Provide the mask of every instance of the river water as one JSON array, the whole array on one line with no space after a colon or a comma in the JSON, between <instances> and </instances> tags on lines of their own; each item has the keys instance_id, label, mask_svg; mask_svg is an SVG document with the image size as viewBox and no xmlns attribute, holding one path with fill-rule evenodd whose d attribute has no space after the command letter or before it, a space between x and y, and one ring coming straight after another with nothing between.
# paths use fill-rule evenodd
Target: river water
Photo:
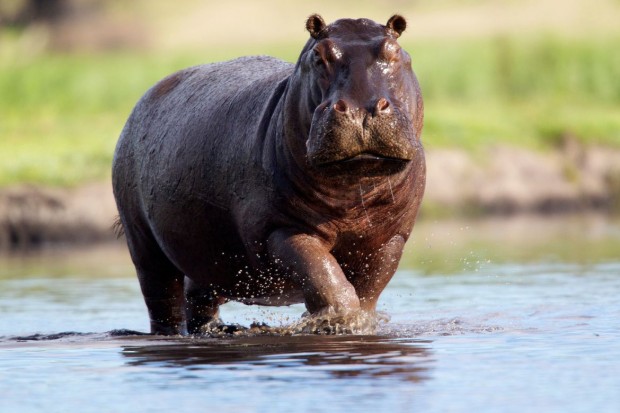
<instances>
[{"instance_id":1,"label":"river water","mask_svg":"<svg viewBox=\"0 0 620 413\"><path fill-rule=\"evenodd\" d=\"M620 412L620 221L598 216L497 219L480 221L422 221L415 230L397 274L380 299L379 310L391 318L372 336L250 336L215 338L161 338L134 334L149 329L146 313L133 270L122 245L108 245L95 248L45 251L31 256L0 256L0 413L9 412L353 412L598 412ZM248 325L256 320L277 327L295 322L304 310L302 306L271 309L230 303L221 308L224 321Z\"/></svg>"}]
</instances>

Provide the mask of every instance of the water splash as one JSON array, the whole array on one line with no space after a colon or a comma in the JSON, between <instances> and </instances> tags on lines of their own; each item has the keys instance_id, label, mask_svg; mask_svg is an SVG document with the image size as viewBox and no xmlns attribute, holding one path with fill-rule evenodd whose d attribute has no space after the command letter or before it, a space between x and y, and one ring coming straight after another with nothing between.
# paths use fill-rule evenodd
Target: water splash
<instances>
[{"instance_id":1,"label":"water splash","mask_svg":"<svg viewBox=\"0 0 620 413\"><path fill-rule=\"evenodd\" d=\"M217 320L203 326L198 336L205 337L248 337L260 335L286 336L297 335L374 335L382 325L389 323L389 317L386 313L361 311L343 315L330 311L320 315L303 314L301 319L288 324L277 326L270 326L264 323L254 322L248 327L237 324L224 324Z\"/></svg>"},{"instance_id":2,"label":"water splash","mask_svg":"<svg viewBox=\"0 0 620 413\"><path fill-rule=\"evenodd\" d=\"M302 315L302 319L292 325L295 330L303 334L323 334L327 335L352 334L364 335L375 334L379 325L389 321L389 317L386 313L378 312L373 312L362 311L343 315L332 312L315 316L307 314Z\"/></svg>"}]
</instances>

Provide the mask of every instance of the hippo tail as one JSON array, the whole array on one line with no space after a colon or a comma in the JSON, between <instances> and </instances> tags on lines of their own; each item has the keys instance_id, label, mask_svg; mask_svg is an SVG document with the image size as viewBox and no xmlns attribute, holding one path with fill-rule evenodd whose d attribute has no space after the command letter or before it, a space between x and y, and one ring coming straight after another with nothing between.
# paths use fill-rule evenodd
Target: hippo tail
<instances>
[{"instance_id":1,"label":"hippo tail","mask_svg":"<svg viewBox=\"0 0 620 413\"><path fill-rule=\"evenodd\" d=\"M117 239L119 239L125 235L125 231L119 215L117 215L111 227Z\"/></svg>"}]
</instances>

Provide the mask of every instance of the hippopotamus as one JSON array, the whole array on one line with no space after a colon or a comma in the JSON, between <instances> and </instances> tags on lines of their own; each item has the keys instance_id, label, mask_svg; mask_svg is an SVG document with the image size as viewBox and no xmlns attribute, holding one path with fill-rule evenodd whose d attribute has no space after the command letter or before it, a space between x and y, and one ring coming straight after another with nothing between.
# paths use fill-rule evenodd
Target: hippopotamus
<instances>
[{"instance_id":1,"label":"hippopotamus","mask_svg":"<svg viewBox=\"0 0 620 413\"><path fill-rule=\"evenodd\" d=\"M425 187L425 160L421 139L424 103L409 55L396 41L406 28L405 18L395 14L383 25L368 19L341 19L327 25L319 14L308 17L305 27L310 35L295 64L264 56L244 57L231 61L195 66L177 72L156 83L136 104L118 140L113 161L113 190L122 227L150 318L151 333L164 335L197 334L219 318L219 306L232 300L250 304L279 306L303 303L311 317L343 316L374 311L379 297L397 269L404 245L412 230Z\"/></svg>"}]
</instances>

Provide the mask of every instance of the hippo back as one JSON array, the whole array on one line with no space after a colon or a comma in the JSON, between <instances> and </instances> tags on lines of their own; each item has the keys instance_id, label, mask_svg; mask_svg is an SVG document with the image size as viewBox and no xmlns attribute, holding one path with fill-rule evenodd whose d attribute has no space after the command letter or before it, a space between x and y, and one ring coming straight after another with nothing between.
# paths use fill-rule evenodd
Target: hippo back
<instances>
[{"instance_id":1,"label":"hippo back","mask_svg":"<svg viewBox=\"0 0 620 413\"><path fill-rule=\"evenodd\" d=\"M262 133L258 130L262 125L260 119L266 110L265 106L277 85L290 74L293 68L292 64L268 57L244 57L232 61L192 67L175 73L165 78L150 89L137 104L128 121L119 140L115 154L113 173L116 180L125 182L118 189L133 183L141 188L142 196L148 198L157 192L169 195L188 196L197 190L209 193L213 199L202 199L208 202L225 203L230 191L218 188L227 186L229 182L222 182L221 178L238 174L238 164L252 154L258 142L253 138ZM208 176L218 176L218 180L209 180ZM195 180L198 175L204 179Z\"/></svg>"}]
</instances>

